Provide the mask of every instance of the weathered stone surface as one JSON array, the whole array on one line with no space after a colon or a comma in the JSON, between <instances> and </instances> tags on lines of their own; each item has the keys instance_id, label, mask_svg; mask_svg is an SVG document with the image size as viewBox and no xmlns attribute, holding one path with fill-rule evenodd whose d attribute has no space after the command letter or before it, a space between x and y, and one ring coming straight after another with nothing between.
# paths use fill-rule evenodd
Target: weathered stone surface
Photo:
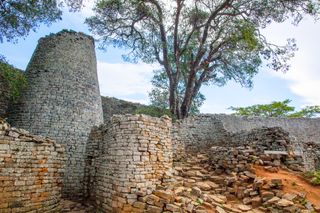
<instances>
[{"instance_id":1,"label":"weathered stone surface","mask_svg":"<svg viewBox=\"0 0 320 213\"><path fill-rule=\"evenodd\" d=\"M156 212L158 208L162 209L166 204L175 201L172 192L160 189L156 190L156 187L162 184L167 184L173 181L172 176L173 169L172 148L170 133L171 123L171 119L166 116L159 118L155 118L144 115L119 115L111 117L111 121L93 130L87 148L87 156L86 175L88 194L91 200L95 202L98 209L102 211L123 211L126 204L134 205L138 201L148 203L147 211ZM140 209L140 205L135 207Z\"/></svg>"},{"instance_id":2,"label":"weathered stone surface","mask_svg":"<svg viewBox=\"0 0 320 213\"><path fill-rule=\"evenodd\" d=\"M60 204L61 198L61 189L62 185L65 160L65 151L63 146L47 138L37 139L40 138L29 134L25 131L10 127L5 121L0 120L0 212L59 212L61 208Z\"/></svg>"},{"instance_id":3,"label":"weathered stone surface","mask_svg":"<svg viewBox=\"0 0 320 213\"><path fill-rule=\"evenodd\" d=\"M93 38L82 33L64 30L56 34L52 34L39 40L38 45L26 70L25 74L28 81L28 88L21 95L21 99L9 108L9 121L13 126L25 129L36 135L47 136L54 139L58 143L66 145L67 159L66 171L64 179L63 190L64 197L74 198L82 198L84 194L84 178L85 154L86 146L90 132L93 126L103 124L103 118L97 71L94 40Z\"/></svg>"}]
</instances>

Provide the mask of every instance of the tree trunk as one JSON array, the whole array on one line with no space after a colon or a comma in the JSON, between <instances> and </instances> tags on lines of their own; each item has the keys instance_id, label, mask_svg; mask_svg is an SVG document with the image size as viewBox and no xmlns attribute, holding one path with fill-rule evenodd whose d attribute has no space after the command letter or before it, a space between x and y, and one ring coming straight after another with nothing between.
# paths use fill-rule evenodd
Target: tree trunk
<instances>
[{"instance_id":1,"label":"tree trunk","mask_svg":"<svg viewBox=\"0 0 320 213\"><path fill-rule=\"evenodd\" d=\"M196 72L192 71L188 79L187 86L186 86L184 98L180 108L181 114L181 118L185 118L188 117L192 102L193 90L194 90L195 82L195 77L196 79L195 73Z\"/></svg>"}]
</instances>

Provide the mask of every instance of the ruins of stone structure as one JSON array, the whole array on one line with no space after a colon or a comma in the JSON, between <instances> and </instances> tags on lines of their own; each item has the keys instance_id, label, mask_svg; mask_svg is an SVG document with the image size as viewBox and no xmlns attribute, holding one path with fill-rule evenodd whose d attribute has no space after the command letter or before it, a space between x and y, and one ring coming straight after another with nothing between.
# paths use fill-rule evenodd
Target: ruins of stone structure
<instances>
[{"instance_id":1,"label":"ruins of stone structure","mask_svg":"<svg viewBox=\"0 0 320 213\"><path fill-rule=\"evenodd\" d=\"M246 149L236 148L245 145L256 144L259 149L253 150L260 153L259 157L263 158L264 151L282 151L289 155L291 151L298 154L303 159L299 163L309 169L319 169L319 162L320 119L291 118L293 119L275 118L238 117L230 115L205 115L193 116L181 121L173 122L167 117L158 118L142 115L117 115L110 118L111 110L104 110L108 114L103 125L103 113L98 83L93 38L81 33L64 31L41 39L26 71L29 87L18 102L10 106L8 121L14 126L25 129L33 134L40 135L54 139L58 143L44 148L35 136L27 136L20 130L14 130L19 136L5 134L4 146L0 140L0 166L14 170L29 168L28 165L7 161L8 151L11 157L16 143L27 144L23 158L27 159L37 168L42 168L41 158L49 159L60 154L54 151L57 144L62 144L66 151L65 169L62 187L63 196L72 199L84 199L93 203L101 212L142 212L147 209L157 212L177 210L170 197L165 205L158 200L150 204L148 196L167 198L164 192L156 190L157 185L162 187L172 180L173 161L184 161L190 152L195 156L200 152L210 152L212 146L218 146L217 153L225 152L224 158L228 161L230 147L234 147L236 152L240 150L240 157L247 156ZM27 206L43 205L43 212L50 212L48 208L57 209L60 201L59 185L48 194L48 200L42 199L41 191L33 192L31 188L25 187L25 194L31 193L39 199ZM61 173L62 157L58 157L58 162L48 166L57 165L58 171L51 169L39 172L49 177L54 172L52 181L59 183ZM26 202L15 206L8 203L0 207L6 209L25 208ZM37 181L38 169L27 173ZM54 186L45 180L43 188L48 191ZM265 130L264 127L282 127L275 130ZM279 154L269 161L276 164ZM34 154L39 157L40 161L32 161ZM5 178L11 178L11 173L5 173ZM293 160L287 165L298 165ZM0 189L0 197L6 196ZM137 107L126 107L129 111ZM49 200L55 195L55 202ZM105 101L104 108L109 107ZM286 147L280 144L285 141ZM15 184L10 180L7 184ZM237 157L233 162L239 162Z\"/></svg>"},{"instance_id":2,"label":"ruins of stone structure","mask_svg":"<svg viewBox=\"0 0 320 213\"><path fill-rule=\"evenodd\" d=\"M59 212L60 206L61 189L63 182L63 177L65 161L65 151L63 146L47 138L31 135L27 131L18 129L12 127L2 120L0 120L0 212L25 212Z\"/></svg>"},{"instance_id":3,"label":"ruins of stone structure","mask_svg":"<svg viewBox=\"0 0 320 213\"><path fill-rule=\"evenodd\" d=\"M95 52L95 47L93 38L84 34L66 31L62 31L54 35L50 35L40 39L37 47L26 70L26 75L29 85L28 89L23 93L20 101L10 108L9 122L16 127L25 129L34 134L46 136L50 137L60 143L66 145L67 155L67 161L65 171L63 192L64 196L72 198L81 198L83 195L85 155L86 144L92 127L103 123L103 118L97 72Z\"/></svg>"}]
</instances>

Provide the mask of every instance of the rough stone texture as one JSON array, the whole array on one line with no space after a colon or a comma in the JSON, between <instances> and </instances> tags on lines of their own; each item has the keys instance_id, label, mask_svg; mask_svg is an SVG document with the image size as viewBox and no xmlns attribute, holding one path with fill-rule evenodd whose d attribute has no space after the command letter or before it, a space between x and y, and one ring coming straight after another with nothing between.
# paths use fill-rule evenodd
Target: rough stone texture
<instances>
[{"instance_id":1,"label":"rough stone texture","mask_svg":"<svg viewBox=\"0 0 320 213\"><path fill-rule=\"evenodd\" d=\"M231 115L219 114L204 114L196 116L191 116L181 121L174 123L172 128L174 155L175 160L183 159L185 152L207 150L213 146L217 146L232 147L239 146L239 142L243 143L246 139L250 143L255 140L257 135L260 137L260 144L265 144L269 142L263 139L268 133L264 131L264 127L281 127L286 133L285 140L291 140L290 149L295 153L301 155L304 160L305 168L317 168L319 160L316 157L310 158L317 155L312 149L306 147L305 144L312 142L316 144L320 144L320 118L272 118L250 117L240 117ZM277 143L286 142L280 140L273 143L277 148L267 147L263 148L277 151L281 150ZM270 138L267 140L275 140Z\"/></svg>"},{"instance_id":2,"label":"rough stone texture","mask_svg":"<svg viewBox=\"0 0 320 213\"><path fill-rule=\"evenodd\" d=\"M281 127L291 135L289 136L294 136L298 141L303 143L311 141L315 142L320 143L320 118L270 118L254 117L238 116L222 114L215 114L211 115L222 122L224 127L227 131L232 133L239 132L243 130L250 130L254 128L267 127Z\"/></svg>"},{"instance_id":3,"label":"rough stone texture","mask_svg":"<svg viewBox=\"0 0 320 213\"><path fill-rule=\"evenodd\" d=\"M51 137L59 143L66 144L67 156L67 161L63 192L64 196L77 199L82 197L84 182L83 183L85 160L85 153L86 145L91 128L95 125L100 125L103 121L102 107L96 68L96 61L93 38L84 34L65 31L39 39L38 45L26 70L26 74L29 84L28 89L23 93L20 101L10 109L10 118L11 124L19 128L23 128L35 134Z\"/></svg>"},{"instance_id":4,"label":"rough stone texture","mask_svg":"<svg viewBox=\"0 0 320 213\"><path fill-rule=\"evenodd\" d=\"M9 97L9 89L8 85L6 81L0 71L0 117L6 118L5 117L7 116L7 112L9 105L10 98Z\"/></svg>"},{"instance_id":5,"label":"rough stone texture","mask_svg":"<svg viewBox=\"0 0 320 213\"><path fill-rule=\"evenodd\" d=\"M172 133L175 159L182 155L184 153L184 149L188 151L188 152L192 151L197 152L201 150L209 148L214 145L225 144L229 139L229 134L224 128L221 121L210 115L200 115L198 116L191 116L181 121L178 121L173 124Z\"/></svg>"},{"instance_id":6,"label":"rough stone texture","mask_svg":"<svg viewBox=\"0 0 320 213\"><path fill-rule=\"evenodd\" d=\"M285 131L280 127L263 127L261 128L255 128L249 131L243 131L236 133L230 135L230 144L226 144L229 146L249 146L253 148L257 153L261 154L267 150L278 151L293 152L293 150L289 136L289 133Z\"/></svg>"},{"instance_id":7,"label":"rough stone texture","mask_svg":"<svg viewBox=\"0 0 320 213\"><path fill-rule=\"evenodd\" d=\"M307 171L311 171L320 170L320 145L319 143L309 142L305 144L302 151L303 153L303 159L305 164L305 168Z\"/></svg>"},{"instance_id":8,"label":"rough stone texture","mask_svg":"<svg viewBox=\"0 0 320 213\"><path fill-rule=\"evenodd\" d=\"M91 139L88 146L87 153L87 159L88 167L91 171L87 178L89 180L89 194L92 200L94 200L98 209L104 212L132 212L132 204L137 201L138 196L144 196L153 192L158 184L171 181L172 159L172 148L170 131L171 125L171 119L167 117L158 118L142 115L118 115L112 117L110 122L95 130L91 135Z\"/></svg>"},{"instance_id":9,"label":"rough stone texture","mask_svg":"<svg viewBox=\"0 0 320 213\"><path fill-rule=\"evenodd\" d=\"M49 139L31 135L27 131L9 127L9 125L0 119L0 212L59 212L60 208L61 189L62 185L65 160L65 155L63 146Z\"/></svg>"},{"instance_id":10,"label":"rough stone texture","mask_svg":"<svg viewBox=\"0 0 320 213\"><path fill-rule=\"evenodd\" d=\"M102 96L101 98L102 100L102 104L104 120L106 121L110 119L113 115L120 114L134 114L135 111L139 108L144 106L144 105L137 103L135 103L118 99L113 97L106 97Z\"/></svg>"}]
</instances>

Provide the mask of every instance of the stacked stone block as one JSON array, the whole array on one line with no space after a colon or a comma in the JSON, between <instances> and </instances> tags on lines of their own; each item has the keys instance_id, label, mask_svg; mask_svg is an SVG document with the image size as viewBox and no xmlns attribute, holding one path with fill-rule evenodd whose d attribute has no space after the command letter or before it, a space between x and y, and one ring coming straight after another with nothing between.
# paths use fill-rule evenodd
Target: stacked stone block
<instances>
[{"instance_id":1,"label":"stacked stone block","mask_svg":"<svg viewBox=\"0 0 320 213\"><path fill-rule=\"evenodd\" d=\"M0 119L0 212L4 213L8 212L59 212L60 210L61 187L62 187L65 158L64 148L50 139L32 135L26 131L10 127L6 122Z\"/></svg>"},{"instance_id":2,"label":"stacked stone block","mask_svg":"<svg viewBox=\"0 0 320 213\"><path fill-rule=\"evenodd\" d=\"M185 151L190 152L197 152L201 151L206 150L212 146L224 144L229 140L229 135L222 125L221 121L212 116L208 115L201 115L197 116L191 116L187 118L180 121L174 122L172 130L173 144L175 156L175 159L179 159L183 156Z\"/></svg>"},{"instance_id":3,"label":"stacked stone block","mask_svg":"<svg viewBox=\"0 0 320 213\"><path fill-rule=\"evenodd\" d=\"M22 98L18 103L11 107L9 121L16 127L25 129L35 134L51 137L59 143L66 145L67 156L66 169L63 192L64 197L75 199L82 198L84 190L84 178L85 156L86 145L92 126L103 124L103 118L97 73L94 42L93 38L82 33L66 31L60 32L40 39L38 45L26 70L26 75L29 85L28 89L22 93Z\"/></svg>"},{"instance_id":4,"label":"stacked stone block","mask_svg":"<svg viewBox=\"0 0 320 213\"><path fill-rule=\"evenodd\" d=\"M97 208L104 212L132 212L134 207L131 205L137 201L139 196L144 196L152 193L158 184L171 181L172 165L172 148L170 131L171 125L171 119L167 117L158 118L142 115L118 115L112 117L110 122L104 130L96 134L96 138L100 138L103 133L103 141L98 142L100 145L93 141L96 145L88 147L99 147L99 149L91 161L91 176L92 184L89 188L91 196L94 196L93 200L95 200ZM89 149L88 153L93 153Z\"/></svg>"}]
</instances>

